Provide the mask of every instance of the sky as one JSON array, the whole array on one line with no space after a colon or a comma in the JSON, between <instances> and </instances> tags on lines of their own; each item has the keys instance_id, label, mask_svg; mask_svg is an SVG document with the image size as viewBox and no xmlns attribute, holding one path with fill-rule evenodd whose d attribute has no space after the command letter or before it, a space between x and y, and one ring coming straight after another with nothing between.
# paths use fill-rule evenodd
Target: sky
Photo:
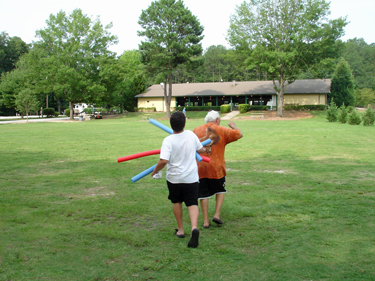
<instances>
[{"instance_id":1,"label":"sky","mask_svg":"<svg viewBox=\"0 0 375 281\"><path fill-rule=\"evenodd\" d=\"M108 48L120 55L126 50L138 49L138 45L143 38L137 36L137 31L142 29L138 24L139 15L151 4L152 0L140 0L124 1L114 0L98 1L76 0L22 0L16 1L0 0L0 32L6 32L10 37L17 36L27 43L38 40L35 36L36 30L44 29L50 14L56 14L61 10L69 15L74 9L79 8L94 20L99 16L101 22L104 26L112 22L113 26L110 30L111 34L118 36L119 43ZM222 45L230 48L224 36L229 26L230 15L235 14L236 6L241 4L244 0L184 0L185 5L198 19L204 27L204 37L202 44L204 50L212 45ZM375 43L375 0L331 0L331 19L347 16L349 23L345 28L345 34L341 39L345 41L356 37L364 39L367 44Z\"/></svg>"}]
</instances>

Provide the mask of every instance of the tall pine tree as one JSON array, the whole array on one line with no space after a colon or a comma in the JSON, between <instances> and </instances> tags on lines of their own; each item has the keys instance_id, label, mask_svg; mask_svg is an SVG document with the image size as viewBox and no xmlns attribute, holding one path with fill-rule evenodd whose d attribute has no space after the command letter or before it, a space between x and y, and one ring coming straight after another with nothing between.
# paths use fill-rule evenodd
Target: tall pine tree
<instances>
[{"instance_id":1,"label":"tall pine tree","mask_svg":"<svg viewBox=\"0 0 375 281\"><path fill-rule=\"evenodd\" d=\"M354 79L350 67L348 63L345 59L341 58L341 59L337 66L332 78L331 87L331 92L329 98L334 100L336 104L345 104L345 106L354 106Z\"/></svg>"},{"instance_id":2,"label":"tall pine tree","mask_svg":"<svg viewBox=\"0 0 375 281\"><path fill-rule=\"evenodd\" d=\"M202 47L200 42L203 38L203 26L201 26L199 21L184 4L182 0L161 0L152 2L147 9L142 11L138 22L143 30L137 33L146 39L138 46L141 52L142 62L149 68L147 69L155 74L163 73L164 79L164 95L168 119L170 116L170 106L172 95L172 85L173 71L179 66L190 62L193 57L202 54ZM169 91L167 96L166 86L167 82L169 85Z\"/></svg>"}]
</instances>

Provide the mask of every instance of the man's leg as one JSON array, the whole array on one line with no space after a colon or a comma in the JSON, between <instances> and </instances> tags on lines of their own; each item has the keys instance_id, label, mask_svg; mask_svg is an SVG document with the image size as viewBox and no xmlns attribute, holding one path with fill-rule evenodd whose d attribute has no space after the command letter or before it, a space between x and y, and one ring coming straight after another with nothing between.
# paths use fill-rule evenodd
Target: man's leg
<instances>
[{"instance_id":1,"label":"man's leg","mask_svg":"<svg viewBox=\"0 0 375 281\"><path fill-rule=\"evenodd\" d=\"M215 213L214 218L220 219L220 213L223 203L225 195L225 193L220 193L216 194L216 202Z\"/></svg>"},{"instance_id":2,"label":"man's leg","mask_svg":"<svg viewBox=\"0 0 375 281\"><path fill-rule=\"evenodd\" d=\"M173 203L173 211L177 222L178 230L177 235L181 235L184 234L183 221L183 216L182 203Z\"/></svg>"},{"instance_id":3,"label":"man's leg","mask_svg":"<svg viewBox=\"0 0 375 281\"><path fill-rule=\"evenodd\" d=\"M201 209L204 220L204 226L207 227L211 224L210 223L208 216L208 212L209 200L207 199L201 199L200 202Z\"/></svg>"}]
</instances>

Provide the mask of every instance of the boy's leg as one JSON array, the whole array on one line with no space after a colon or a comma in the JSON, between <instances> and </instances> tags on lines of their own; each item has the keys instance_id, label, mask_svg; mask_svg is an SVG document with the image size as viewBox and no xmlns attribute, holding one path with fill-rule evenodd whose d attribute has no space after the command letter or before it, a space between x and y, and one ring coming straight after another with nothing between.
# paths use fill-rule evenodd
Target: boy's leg
<instances>
[{"instance_id":1,"label":"boy's leg","mask_svg":"<svg viewBox=\"0 0 375 281\"><path fill-rule=\"evenodd\" d=\"M173 203L173 211L177 222L178 230L176 234L179 235L180 235L184 234L183 221L183 216L182 203Z\"/></svg>"},{"instance_id":2,"label":"boy's leg","mask_svg":"<svg viewBox=\"0 0 375 281\"><path fill-rule=\"evenodd\" d=\"M204 226L207 227L211 224L210 223L208 216L208 212L209 200L207 199L201 199L200 202L201 209L204 220Z\"/></svg>"},{"instance_id":3,"label":"boy's leg","mask_svg":"<svg viewBox=\"0 0 375 281\"><path fill-rule=\"evenodd\" d=\"M191 224L191 228L192 230L198 227L198 225L199 209L197 205L194 205L187 207L189 213Z\"/></svg>"},{"instance_id":4,"label":"boy's leg","mask_svg":"<svg viewBox=\"0 0 375 281\"><path fill-rule=\"evenodd\" d=\"M188 247L190 248L194 248L198 247L199 241L199 231L197 227L198 223L199 210L198 205L193 205L188 207L187 206L191 222L191 227L192 229L190 241L189 240Z\"/></svg>"}]
</instances>

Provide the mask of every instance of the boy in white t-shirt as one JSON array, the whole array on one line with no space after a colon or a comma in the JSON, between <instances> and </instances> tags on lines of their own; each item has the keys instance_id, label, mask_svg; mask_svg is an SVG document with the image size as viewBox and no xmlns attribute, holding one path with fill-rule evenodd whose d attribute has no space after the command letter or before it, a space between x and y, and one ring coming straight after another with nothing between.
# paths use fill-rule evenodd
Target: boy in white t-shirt
<instances>
[{"instance_id":1,"label":"boy in white t-shirt","mask_svg":"<svg viewBox=\"0 0 375 281\"><path fill-rule=\"evenodd\" d=\"M198 197L199 179L196 158L196 152L200 153L205 152L197 136L191 130L184 130L186 119L185 115L181 112L174 112L169 120L174 133L165 138L162 144L159 160L152 174L152 177L167 165L166 177L169 194L168 198L173 204L173 210L177 223L178 228L175 232L175 235L180 238L184 238L183 217L182 204L184 201L189 213L191 224L191 238L187 246L195 249L198 245L199 231L197 227L198 223L199 210L198 205Z\"/></svg>"}]
</instances>

